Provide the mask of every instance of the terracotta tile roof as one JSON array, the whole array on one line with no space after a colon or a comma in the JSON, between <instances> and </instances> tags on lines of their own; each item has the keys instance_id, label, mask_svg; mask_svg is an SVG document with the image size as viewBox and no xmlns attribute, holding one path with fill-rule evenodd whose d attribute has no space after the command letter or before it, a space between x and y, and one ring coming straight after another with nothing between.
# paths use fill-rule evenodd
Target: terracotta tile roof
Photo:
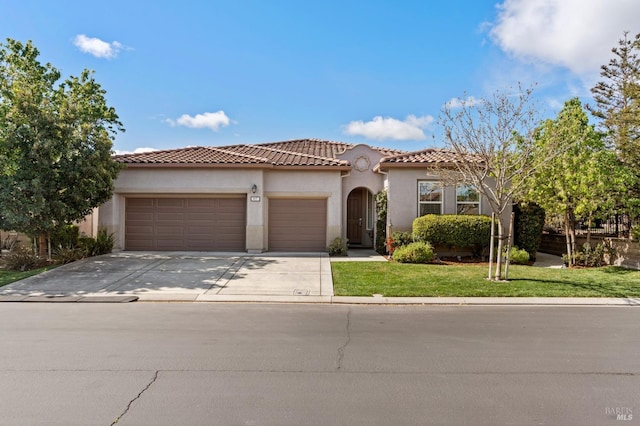
<instances>
[{"instance_id":1,"label":"terracotta tile roof","mask_svg":"<svg viewBox=\"0 0 640 426\"><path fill-rule=\"evenodd\" d=\"M380 160L380 167L393 166L431 165L438 164L450 164L452 165L460 161L461 156L454 151L443 149L438 149L430 148L424 150L405 153L386 157ZM481 161L478 156L470 155L464 156L470 161Z\"/></svg>"},{"instance_id":2,"label":"terracotta tile roof","mask_svg":"<svg viewBox=\"0 0 640 426\"><path fill-rule=\"evenodd\" d=\"M193 147L134 154L117 155L113 157L116 161L130 165L168 165L179 166L212 165L238 166L249 165L272 167L330 167L349 168L350 162L335 157L355 145L347 143L314 139L301 139L288 141L248 145L244 144L218 147ZM404 151L382 148L372 148L378 150L384 155L397 155L406 152Z\"/></svg>"},{"instance_id":3,"label":"terracotta tile roof","mask_svg":"<svg viewBox=\"0 0 640 426\"><path fill-rule=\"evenodd\" d=\"M126 164L226 164L230 163L237 164L267 164L264 159L243 155L217 148L205 147L191 147L186 148L131 154L113 155L114 160Z\"/></svg>"},{"instance_id":4,"label":"terracotta tile roof","mask_svg":"<svg viewBox=\"0 0 640 426\"><path fill-rule=\"evenodd\" d=\"M337 155L354 146L354 145L347 143L314 139L302 139L300 140L294 140L279 142L263 143L255 145L282 151L300 153L335 159Z\"/></svg>"},{"instance_id":5,"label":"terracotta tile roof","mask_svg":"<svg viewBox=\"0 0 640 426\"><path fill-rule=\"evenodd\" d=\"M349 167L349 161L337 159L333 156L316 155L309 152L330 153L331 145L326 146L324 151L317 149L306 149L292 150L278 149L277 144L257 145L237 145L218 147L194 147L134 154L117 155L113 157L115 161L130 165L172 165L176 166L199 165L251 165L271 167L313 167L317 166L345 168ZM323 144L312 144L319 146Z\"/></svg>"},{"instance_id":6,"label":"terracotta tile roof","mask_svg":"<svg viewBox=\"0 0 640 426\"><path fill-rule=\"evenodd\" d=\"M348 149L355 147L355 144L317 139L303 139L299 140L294 140L279 142L275 142L258 144L257 146L270 147L279 150L293 152L305 153L325 157L334 158ZM387 148L375 147L372 146L371 148L378 151L383 155L387 156L407 153L407 151Z\"/></svg>"},{"instance_id":7,"label":"terracotta tile roof","mask_svg":"<svg viewBox=\"0 0 640 426\"><path fill-rule=\"evenodd\" d=\"M133 154L114 155L114 160L131 166L163 166L186 167L192 166L209 167L294 167L314 167L346 169L351 166L347 160L338 159L337 156L356 145L347 143L314 139L301 139L288 141L257 144L244 144L216 147L192 147ZM454 152L440 149L428 149L412 152L393 149L372 147L384 156L377 167L414 166L448 163L453 164L459 159Z\"/></svg>"}]
</instances>

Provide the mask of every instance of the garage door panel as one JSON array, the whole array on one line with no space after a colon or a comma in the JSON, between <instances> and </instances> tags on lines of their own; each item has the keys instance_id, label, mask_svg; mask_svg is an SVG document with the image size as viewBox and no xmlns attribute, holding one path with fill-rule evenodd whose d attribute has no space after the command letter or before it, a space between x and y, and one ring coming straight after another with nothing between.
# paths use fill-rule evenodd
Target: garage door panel
<instances>
[{"instance_id":1,"label":"garage door panel","mask_svg":"<svg viewBox=\"0 0 640 426\"><path fill-rule=\"evenodd\" d=\"M140 208L151 207L154 205L154 199L150 198L139 198L135 199L127 199L127 208L131 210L140 207Z\"/></svg>"},{"instance_id":2,"label":"garage door panel","mask_svg":"<svg viewBox=\"0 0 640 426\"><path fill-rule=\"evenodd\" d=\"M194 199L186 199L186 206L191 209L204 209L213 210L218 200L219 199L198 198Z\"/></svg>"},{"instance_id":3,"label":"garage door panel","mask_svg":"<svg viewBox=\"0 0 640 426\"><path fill-rule=\"evenodd\" d=\"M326 246L326 199L269 199L269 250L274 251L324 251Z\"/></svg>"},{"instance_id":4,"label":"garage door panel","mask_svg":"<svg viewBox=\"0 0 640 426\"><path fill-rule=\"evenodd\" d=\"M164 226L159 224L156 228L156 233L165 236L180 236L184 235L184 229L181 227L173 225L174 226Z\"/></svg>"},{"instance_id":5,"label":"garage door panel","mask_svg":"<svg viewBox=\"0 0 640 426\"><path fill-rule=\"evenodd\" d=\"M175 222L181 222L185 220L185 216L183 213L179 212L157 212L156 217L156 221Z\"/></svg>"},{"instance_id":6,"label":"garage door panel","mask_svg":"<svg viewBox=\"0 0 640 426\"><path fill-rule=\"evenodd\" d=\"M216 213L212 211L202 212L199 211L195 212L189 211L185 213L184 218L190 222L195 221L199 221L208 222L211 220L211 216L215 214Z\"/></svg>"},{"instance_id":7,"label":"garage door panel","mask_svg":"<svg viewBox=\"0 0 640 426\"><path fill-rule=\"evenodd\" d=\"M149 221L153 220L154 216L155 215L151 212L143 212L135 211L131 209L127 210L126 218L128 222L135 221Z\"/></svg>"},{"instance_id":8,"label":"garage door panel","mask_svg":"<svg viewBox=\"0 0 640 426\"><path fill-rule=\"evenodd\" d=\"M154 199L155 201L155 205L159 208L183 208L185 203L185 200L180 198L157 198L159 199Z\"/></svg>"},{"instance_id":9,"label":"garage door panel","mask_svg":"<svg viewBox=\"0 0 640 426\"><path fill-rule=\"evenodd\" d=\"M246 197L242 198L126 198L125 249L130 250L196 250L245 251L246 237Z\"/></svg>"}]
</instances>

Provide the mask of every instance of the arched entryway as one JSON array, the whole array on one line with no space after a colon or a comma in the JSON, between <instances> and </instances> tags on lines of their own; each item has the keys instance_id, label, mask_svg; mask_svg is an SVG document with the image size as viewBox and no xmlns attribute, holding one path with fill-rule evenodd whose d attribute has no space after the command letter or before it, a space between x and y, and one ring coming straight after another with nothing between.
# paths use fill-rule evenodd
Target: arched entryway
<instances>
[{"instance_id":1,"label":"arched entryway","mask_svg":"<svg viewBox=\"0 0 640 426\"><path fill-rule=\"evenodd\" d=\"M360 187L352 190L349 194L347 200L347 238L349 247L356 247L369 248L373 247L375 222L375 208L374 195L364 187Z\"/></svg>"}]
</instances>

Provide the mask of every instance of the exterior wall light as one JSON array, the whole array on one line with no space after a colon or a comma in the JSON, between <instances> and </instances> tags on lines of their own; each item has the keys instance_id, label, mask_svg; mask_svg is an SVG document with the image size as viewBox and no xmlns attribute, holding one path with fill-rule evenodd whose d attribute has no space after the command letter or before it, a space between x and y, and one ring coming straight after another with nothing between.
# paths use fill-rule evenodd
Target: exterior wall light
<instances>
[{"instance_id":1,"label":"exterior wall light","mask_svg":"<svg viewBox=\"0 0 640 426\"><path fill-rule=\"evenodd\" d=\"M254 195L257 191L257 185L255 184L253 184L251 188L251 191Z\"/></svg>"}]
</instances>

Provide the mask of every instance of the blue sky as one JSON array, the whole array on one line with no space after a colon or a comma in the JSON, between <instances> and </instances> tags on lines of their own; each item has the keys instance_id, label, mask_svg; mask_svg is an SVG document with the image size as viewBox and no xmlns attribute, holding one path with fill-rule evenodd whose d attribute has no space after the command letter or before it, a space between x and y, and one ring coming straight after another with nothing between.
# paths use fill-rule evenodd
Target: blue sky
<instances>
[{"instance_id":1,"label":"blue sky","mask_svg":"<svg viewBox=\"0 0 640 426\"><path fill-rule=\"evenodd\" d=\"M452 0L443 2L399 0L249 1L116 1L102 2L71 1L0 0L0 39L32 40L41 53L41 61L51 63L66 75L79 75L84 68L95 70L95 78L107 92L108 103L115 107L127 131L115 137L114 150L125 153L146 148L165 149L189 146L268 142L302 138L317 138L411 150L443 145L438 135L438 116L445 103L465 96L482 97L521 83L526 87L536 83L535 95L542 118L555 115L564 102L575 95L591 103L589 88L597 81L599 66L606 63L623 30L640 33L640 3L636 0Z\"/></svg>"}]
</instances>

